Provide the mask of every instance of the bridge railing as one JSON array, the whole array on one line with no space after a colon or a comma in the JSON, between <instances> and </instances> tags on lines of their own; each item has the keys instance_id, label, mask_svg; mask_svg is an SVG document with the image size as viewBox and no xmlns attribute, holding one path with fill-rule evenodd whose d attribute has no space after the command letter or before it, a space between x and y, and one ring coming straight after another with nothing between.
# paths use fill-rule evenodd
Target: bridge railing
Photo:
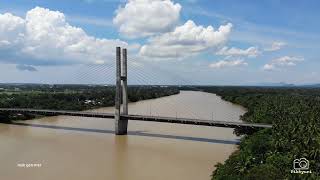
<instances>
[{"instance_id":1,"label":"bridge railing","mask_svg":"<svg viewBox=\"0 0 320 180\"><path fill-rule=\"evenodd\" d=\"M133 115L127 114L129 115L121 115L120 120L126 119L131 120L145 121L156 122L173 123L180 124L187 124L205 126L225 127L232 128L242 127L253 128L270 128L273 126L268 124L252 123L241 122L223 121L218 121L198 119L185 118L169 117L155 116L137 115ZM66 115L71 116L88 117L105 118L109 118L113 119L115 116L115 114L109 113L85 112L87 111L74 111L54 110L32 109L7 108L0 108L0 111L4 112L27 113L31 113L45 115Z\"/></svg>"}]
</instances>

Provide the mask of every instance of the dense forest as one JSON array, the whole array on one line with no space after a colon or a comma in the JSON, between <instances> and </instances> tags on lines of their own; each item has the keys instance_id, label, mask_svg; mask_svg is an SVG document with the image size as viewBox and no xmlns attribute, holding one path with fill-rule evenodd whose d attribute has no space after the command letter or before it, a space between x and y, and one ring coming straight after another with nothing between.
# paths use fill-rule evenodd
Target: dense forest
<instances>
[{"instance_id":1,"label":"dense forest","mask_svg":"<svg viewBox=\"0 0 320 180\"><path fill-rule=\"evenodd\" d=\"M212 175L212 180L239 179L250 179L254 180L259 179L263 180L284 179L320 179L320 89L312 88L278 88L246 87L201 87L204 91L220 95L224 100L239 104L247 108L248 112L241 117L243 121L259 123L272 123L274 128L261 130L250 135L244 135L237 151L233 153L225 163L216 165L216 169ZM304 158L309 159L311 174L292 174L293 164L294 159Z\"/></svg>"},{"instance_id":2,"label":"dense forest","mask_svg":"<svg viewBox=\"0 0 320 180\"><path fill-rule=\"evenodd\" d=\"M114 106L115 86L83 85L34 85L30 84L14 85L4 85L6 84L0 86L1 89L0 94L0 108L25 108L44 109L67 110L86 110L101 107ZM129 86L128 91L128 98L130 102L161 97L179 93L179 89L175 87L157 86ZM16 119L29 119L34 116L26 114L18 117L14 114L6 114L0 113L0 121L8 121Z\"/></svg>"}]
</instances>

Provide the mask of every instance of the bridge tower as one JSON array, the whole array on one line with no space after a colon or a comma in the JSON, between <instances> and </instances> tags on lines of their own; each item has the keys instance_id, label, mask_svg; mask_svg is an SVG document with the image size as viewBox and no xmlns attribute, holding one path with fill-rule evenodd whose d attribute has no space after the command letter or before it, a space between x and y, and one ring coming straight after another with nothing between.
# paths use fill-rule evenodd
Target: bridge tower
<instances>
[{"instance_id":1,"label":"bridge tower","mask_svg":"<svg viewBox=\"0 0 320 180\"><path fill-rule=\"evenodd\" d=\"M120 116L123 115L128 115L128 104L127 83L127 49L122 49L122 59L121 56L121 48L117 46L116 51L116 85L115 106L115 131L116 135L126 135L127 133L128 119L124 117ZM123 104L122 108L123 108L121 113L121 98Z\"/></svg>"}]
</instances>

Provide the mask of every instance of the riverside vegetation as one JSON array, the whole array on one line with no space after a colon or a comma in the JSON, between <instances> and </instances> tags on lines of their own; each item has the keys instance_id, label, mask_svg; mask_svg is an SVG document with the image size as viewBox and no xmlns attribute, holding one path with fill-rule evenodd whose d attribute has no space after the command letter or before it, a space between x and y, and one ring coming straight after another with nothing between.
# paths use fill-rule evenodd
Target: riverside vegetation
<instances>
[{"instance_id":1,"label":"riverside vegetation","mask_svg":"<svg viewBox=\"0 0 320 180\"><path fill-rule=\"evenodd\" d=\"M217 94L227 101L241 105L247 108L248 112L241 117L242 121L258 123L273 123L273 128L261 130L250 135L245 135L242 139L237 151L232 154L224 164L220 163L216 165L216 169L212 174L212 180L239 179L265 180L296 179L320 179L320 88L273 88L251 87L201 87L204 91ZM293 164L294 159L304 158L309 159L311 174L292 174Z\"/></svg>"},{"instance_id":2,"label":"riverside vegetation","mask_svg":"<svg viewBox=\"0 0 320 180\"><path fill-rule=\"evenodd\" d=\"M320 179L320 88L273 88L251 87L214 87L210 86L192 87L178 87L144 86L131 86L129 89L129 99L131 102L176 94L181 90L200 90L221 96L224 100L241 105L249 111L240 118L244 121L258 123L268 123L273 124L273 128L256 131L246 132L236 129L235 132L238 135L243 135L238 150L233 153L223 164L217 164L216 169L212 174L212 180L237 179L259 179L263 180L284 179ZM114 87L110 86L64 85L0 85L0 107L32 108L66 110L83 110L114 105ZM309 159L311 174L291 174L290 172L293 168L293 160L298 159L304 157ZM27 114L22 117L10 114L0 114L0 122L9 122L16 119L29 119L34 116Z\"/></svg>"},{"instance_id":3,"label":"riverside vegetation","mask_svg":"<svg viewBox=\"0 0 320 180\"><path fill-rule=\"evenodd\" d=\"M4 84L0 86L2 91L0 93L0 108L23 108L44 109L67 110L74 110L78 111L110 106L114 106L115 86L87 85L42 85L24 84L20 85ZM129 86L128 91L128 98L130 102L134 102L147 99L151 99L180 93L179 92L178 88L174 87L152 86ZM12 120L22 120L34 118L35 116L31 114L14 114L0 113L0 121L8 123Z\"/></svg>"}]
</instances>

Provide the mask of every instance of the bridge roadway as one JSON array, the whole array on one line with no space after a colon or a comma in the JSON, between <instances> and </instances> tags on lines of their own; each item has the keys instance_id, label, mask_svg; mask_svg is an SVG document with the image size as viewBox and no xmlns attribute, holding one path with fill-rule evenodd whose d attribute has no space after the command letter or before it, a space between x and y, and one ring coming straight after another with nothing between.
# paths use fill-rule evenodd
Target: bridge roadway
<instances>
[{"instance_id":1,"label":"bridge roadway","mask_svg":"<svg viewBox=\"0 0 320 180\"><path fill-rule=\"evenodd\" d=\"M155 116L135 115L121 115L121 118L127 118L130 120L144 121L157 122L171 123L182 124L186 124L206 126L224 127L229 128L235 128L239 127L250 128L270 128L273 126L269 124L253 123L240 122L222 121L209 120L195 119L185 118L165 117ZM7 112L24 113L28 113L44 115L53 115L51 116L60 115L75 116L84 117L107 118L113 119L115 114L109 113L102 113L82 111L75 111L53 110L30 109L18 108L0 108L0 112Z\"/></svg>"}]
</instances>

